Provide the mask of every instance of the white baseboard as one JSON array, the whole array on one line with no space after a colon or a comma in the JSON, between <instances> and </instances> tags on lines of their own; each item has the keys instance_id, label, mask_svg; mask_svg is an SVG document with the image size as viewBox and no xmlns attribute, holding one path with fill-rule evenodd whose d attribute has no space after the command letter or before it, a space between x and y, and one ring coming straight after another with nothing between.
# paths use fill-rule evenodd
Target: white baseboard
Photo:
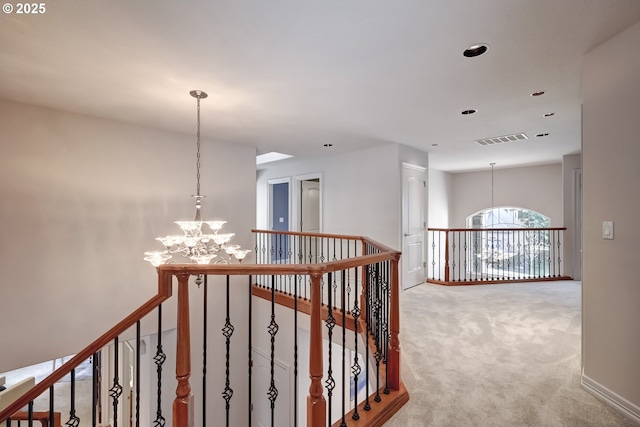
<instances>
[{"instance_id":1,"label":"white baseboard","mask_svg":"<svg viewBox=\"0 0 640 427\"><path fill-rule=\"evenodd\" d=\"M632 403L588 377L583 372L581 379L581 384L583 389L624 415L640 424L640 407Z\"/></svg>"}]
</instances>

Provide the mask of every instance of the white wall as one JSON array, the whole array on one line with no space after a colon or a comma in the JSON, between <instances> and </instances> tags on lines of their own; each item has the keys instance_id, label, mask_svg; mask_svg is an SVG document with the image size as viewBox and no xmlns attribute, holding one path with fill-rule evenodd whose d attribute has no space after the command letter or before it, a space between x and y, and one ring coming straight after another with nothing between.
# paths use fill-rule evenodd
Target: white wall
<instances>
[{"instance_id":1,"label":"white wall","mask_svg":"<svg viewBox=\"0 0 640 427\"><path fill-rule=\"evenodd\" d=\"M640 41L640 22L585 55L583 73L583 121L584 245L583 280L583 351L584 377L601 392L635 412L636 419L640 422L640 382L638 378L638 362L640 358L640 335L637 330L640 323L640 281L637 267L640 262L638 212L640 205L640 144L638 139L640 134L640 55L634 54ZM602 223L605 219L614 221L615 240L603 240L602 235Z\"/></svg>"},{"instance_id":2,"label":"white wall","mask_svg":"<svg viewBox=\"0 0 640 427\"><path fill-rule=\"evenodd\" d=\"M322 172L322 206L322 232L367 236L393 248L400 249L401 211L401 165L403 161L426 167L426 153L395 144L380 146L339 155L306 159L293 158L278 162L258 172L257 185L257 227L263 229L267 228L268 214L268 180Z\"/></svg>"},{"instance_id":3,"label":"white wall","mask_svg":"<svg viewBox=\"0 0 640 427\"><path fill-rule=\"evenodd\" d=\"M0 338L12 348L0 355L0 372L77 352L157 293L157 277L153 268L142 260L144 250L162 249L154 237L180 231L171 221L192 218L194 212L192 195L195 191L195 136L167 132L0 100L0 125L3 151L0 160L0 309L4 320L0 324ZM229 220L224 230L235 231L238 243L250 248L254 245L250 230L255 223L255 148L202 141L202 193L207 195L203 205L205 218ZM167 307L167 328L171 327L172 315Z\"/></svg>"},{"instance_id":4,"label":"white wall","mask_svg":"<svg viewBox=\"0 0 640 427\"><path fill-rule=\"evenodd\" d=\"M494 206L514 206L534 210L550 217L552 227L563 227L562 202L562 165L558 163L545 165L502 169L496 166L494 170ZM466 227L466 218L470 215L484 209L491 207L491 170L485 171L453 174L453 201L450 228L461 228Z\"/></svg>"},{"instance_id":5,"label":"white wall","mask_svg":"<svg viewBox=\"0 0 640 427\"><path fill-rule=\"evenodd\" d=\"M435 228L449 228L452 220L452 214L451 210L453 195L453 175L446 172L430 169L428 172L428 193L429 197L428 208L428 226Z\"/></svg>"}]
</instances>

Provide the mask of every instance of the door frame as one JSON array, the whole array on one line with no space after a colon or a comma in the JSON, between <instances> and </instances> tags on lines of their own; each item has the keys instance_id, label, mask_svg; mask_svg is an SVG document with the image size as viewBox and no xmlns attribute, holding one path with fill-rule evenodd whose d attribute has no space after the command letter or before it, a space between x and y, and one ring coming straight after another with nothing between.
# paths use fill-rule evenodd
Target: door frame
<instances>
[{"instance_id":1,"label":"door frame","mask_svg":"<svg viewBox=\"0 0 640 427\"><path fill-rule=\"evenodd\" d=\"M574 225L573 229L574 249L574 255L573 278L576 280L582 280L582 247L583 243L582 238L583 236L582 231L583 207L582 177L583 177L582 168L573 169L574 200L573 201Z\"/></svg>"}]
</instances>

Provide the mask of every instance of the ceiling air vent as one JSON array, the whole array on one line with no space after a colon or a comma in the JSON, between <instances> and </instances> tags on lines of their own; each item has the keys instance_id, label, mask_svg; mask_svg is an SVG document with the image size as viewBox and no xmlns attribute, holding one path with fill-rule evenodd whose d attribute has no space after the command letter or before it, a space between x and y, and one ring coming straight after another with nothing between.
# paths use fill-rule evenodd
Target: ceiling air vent
<instances>
[{"instance_id":1,"label":"ceiling air vent","mask_svg":"<svg viewBox=\"0 0 640 427\"><path fill-rule=\"evenodd\" d=\"M500 136L481 139L474 142L479 145L484 146L493 145L511 142L528 139L525 133L518 133L520 134L515 134Z\"/></svg>"}]
</instances>

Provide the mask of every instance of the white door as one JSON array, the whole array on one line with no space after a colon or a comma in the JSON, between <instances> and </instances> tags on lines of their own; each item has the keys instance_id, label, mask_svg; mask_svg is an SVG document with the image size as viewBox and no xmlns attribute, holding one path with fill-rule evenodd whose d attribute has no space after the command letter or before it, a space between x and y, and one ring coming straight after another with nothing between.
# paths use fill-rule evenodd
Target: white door
<instances>
[{"instance_id":1,"label":"white door","mask_svg":"<svg viewBox=\"0 0 640 427\"><path fill-rule=\"evenodd\" d=\"M293 410L290 393L291 386L290 382L289 367L282 363L277 361L274 364L274 381L277 392L274 408L274 421L272 426L272 415L271 402L268 395L271 383L271 363L270 358L254 348L252 353L253 361L252 377L254 381L252 388L252 402L253 406L252 419L252 427L287 427L291 425L290 419L292 416Z\"/></svg>"},{"instance_id":2,"label":"white door","mask_svg":"<svg viewBox=\"0 0 640 427\"><path fill-rule=\"evenodd\" d=\"M300 231L316 233L320 232L320 181L316 179L314 180L308 180L300 181L301 185L300 190Z\"/></svg>"},{"instance_id":3,"label":"white door","mask_svg":"<svg viewBox=\"0 0 640 427\"><path fill-rule=\"evenodd\" d=\"M321 195L319 179L300 180L299 207L300 232L319 233L321 228L320 223L320 201ZM318 247L318 237L306 237L302 246L305 253L304 258L306 263L318 263L323 262L321 255L320 257L321 252Z\"/></svg>"},{"instance_id":4,"label":"white door","mask_svg":"<svg viewBox=\"0 0 640 427\"><path fill-rule=\"evenodd\" d=\"M403 178L403 211L403 244L401 284L403 290L421 283L425 282L424 255L424 238L426 226L425 217L426 169L418 166L403 164L402 174Z\"/></svg>"}]
</instances>

